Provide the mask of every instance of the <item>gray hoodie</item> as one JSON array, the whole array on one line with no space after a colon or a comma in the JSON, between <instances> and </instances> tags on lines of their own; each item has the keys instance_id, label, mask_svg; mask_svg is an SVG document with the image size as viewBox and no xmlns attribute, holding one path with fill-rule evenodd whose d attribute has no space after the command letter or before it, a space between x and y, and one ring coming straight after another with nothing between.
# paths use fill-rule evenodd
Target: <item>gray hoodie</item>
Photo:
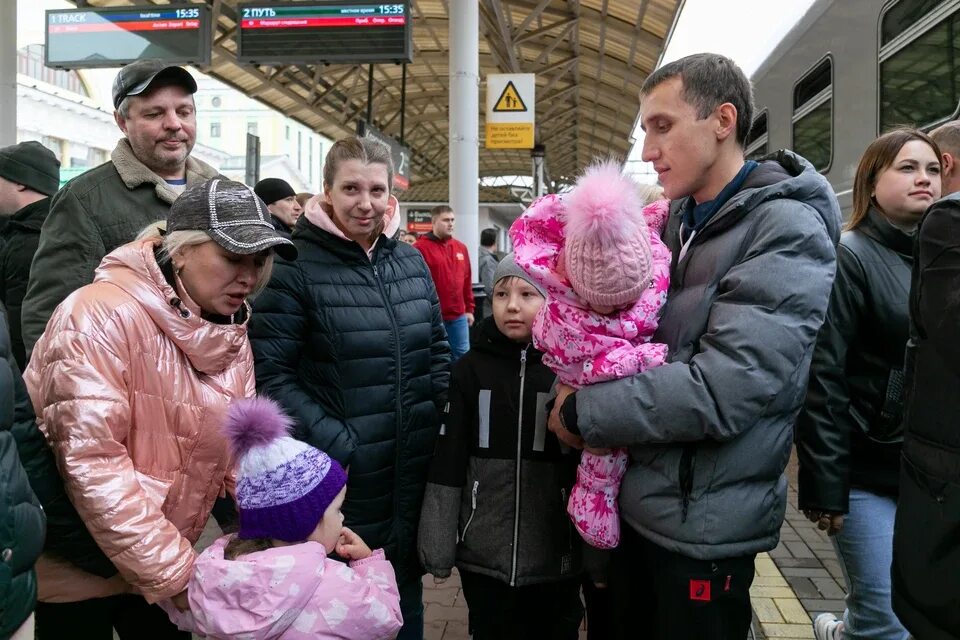
<instances>
[{"instance_id":1,"label":"gray hoodie","mask_svg":"<svg viewBox=\"0 0 960 640\"><path fill-rule=\"evenodd\" d=\"M582 388L576 395L578 425L587 443L596 447L630 446L632 463L622 483L621 516L641 534L661 547L699 560L721 559L756 553L776 547L785 510L787 481L783 475L790 453L793 426L804 398L812 350L825 313L835 273L836 245L839 238L840 208L829 184L804 158L782 150L753 170L742 187L690 241L682 258L679 234L681 202L674 203L664 237L674 256L668 300L653 340L669 345L669 363L635 376Z\"/></svg>"}]
</instances>

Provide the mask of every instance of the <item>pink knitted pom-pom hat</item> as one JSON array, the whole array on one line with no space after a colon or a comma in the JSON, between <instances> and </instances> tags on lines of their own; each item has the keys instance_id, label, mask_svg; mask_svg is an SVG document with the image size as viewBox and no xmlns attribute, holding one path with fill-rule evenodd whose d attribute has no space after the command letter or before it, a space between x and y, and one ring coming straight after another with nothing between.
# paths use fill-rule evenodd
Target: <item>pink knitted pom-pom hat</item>
<instances>
[{"instance_id":1,"label":"pink knitted pom-pom hat","mask_svg":"<svg viewBox=\"0 0 960 640\"><path fill-rule=\"evenodd\" d=\"M562 254L562 267L575 292L590 305L619 308L637 301L649 284L652 268L652 257L647 225L643 216L644 203L638 191L638 185L630 178L622 174L618 164L612 160L591 165L578 180L572 192L563 198L566 212L565 245Z\"/></svg>"}]
</instances>

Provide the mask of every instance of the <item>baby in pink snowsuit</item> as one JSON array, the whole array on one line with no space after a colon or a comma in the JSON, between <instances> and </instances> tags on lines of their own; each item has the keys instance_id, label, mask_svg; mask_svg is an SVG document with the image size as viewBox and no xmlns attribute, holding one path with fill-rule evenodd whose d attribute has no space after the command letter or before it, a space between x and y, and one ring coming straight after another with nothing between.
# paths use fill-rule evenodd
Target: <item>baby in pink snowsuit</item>
<instances>
[{"instance_id":1,"label":"baby in pink snowsuit","mask_svg":"<svg viewBox=\"0 0 960 640\"><path fill-rule=\"evenodd\" d=\"M547 300L533 323L534 346L544 353L543 362L557 374L559 382L575 387L630 376L664 363L668 352L665 344L651 342L669 286L670 252L660 238L668 216L668 201L661 200L644 207L636 183L621 173L616 162L606 162L589 167L569 194L544 196L532 204L510 228L516 263L547 291ZM568 503L568 512L581 536L592 546L606 550L618 546L620 531L616 500L629 457L625 448L602 452L588 450L583 451L575 485Z\"/></svg>"},{"instance_id":2,"label":"baby in pink snowsuit","mask_svg":"<svg viewBox=\"0 0 960 640\"><path fill-rule=\"evenodd\" d=\"M181 612L169 600L160 603L180 629L213 639L300 640L327 638L366 640L394 638L402 625L398 589L393 568L381 550L371 551L360 537L344 526L340 510L346 491L346 474L340 465L324 453L289 436L290 420L274 402L265 398L235 400L230 407L226 431L237 466L237 500L240 517L239 533L219 538L197 558L188 588L189 609ZM333 551L350 560L349 565L329 557Z\"/></svg>"}]
</instances>

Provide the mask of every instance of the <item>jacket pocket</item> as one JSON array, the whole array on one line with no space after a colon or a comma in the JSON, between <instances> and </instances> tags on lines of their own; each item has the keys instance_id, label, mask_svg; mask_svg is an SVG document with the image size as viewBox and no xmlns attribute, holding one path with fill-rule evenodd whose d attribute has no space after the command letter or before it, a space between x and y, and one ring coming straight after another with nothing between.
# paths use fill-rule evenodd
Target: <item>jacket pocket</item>
<instances>
[{"instance_id":1,"label":"jacket pocket","mask_svg":"<svg viewBox=\"0 0 960 640\"><path fill-rule=\"evenodd\" d=\"M467 519L459 536L459 541L463 541L468 530L473 520L477 507L477 500L479 485L479 481L474 480L471 492L471 508Z\"/></svg>"}]
</instances>

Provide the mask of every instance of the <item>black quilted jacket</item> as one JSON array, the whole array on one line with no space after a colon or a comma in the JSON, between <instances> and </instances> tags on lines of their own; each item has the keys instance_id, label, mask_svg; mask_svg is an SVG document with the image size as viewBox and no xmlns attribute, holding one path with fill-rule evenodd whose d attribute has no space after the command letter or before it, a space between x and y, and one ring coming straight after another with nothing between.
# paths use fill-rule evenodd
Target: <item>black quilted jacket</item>
<instances>
[{"instance_id":1,"label":"black quilted jacket","mask_svg":"<svg viewBox=\"0 0 960 640\"><path fill-rule=\"evenodd\" d=\"M372 548L383 547L395 567L400 583L422 575L416 556L416 536L427 471L439 427L439 416L445 403L449 376L449 350L432 279L418 250L381 236L370 260L360 246L317 227L301 217L292 236L300 252L296 262L277 261L271 282L255 302L250 328L259 391L279 401L296 420L296 436L328 453L349 468L348 490L344 506L345 524L355 530Z\"/></svg>"}]
</instances>

